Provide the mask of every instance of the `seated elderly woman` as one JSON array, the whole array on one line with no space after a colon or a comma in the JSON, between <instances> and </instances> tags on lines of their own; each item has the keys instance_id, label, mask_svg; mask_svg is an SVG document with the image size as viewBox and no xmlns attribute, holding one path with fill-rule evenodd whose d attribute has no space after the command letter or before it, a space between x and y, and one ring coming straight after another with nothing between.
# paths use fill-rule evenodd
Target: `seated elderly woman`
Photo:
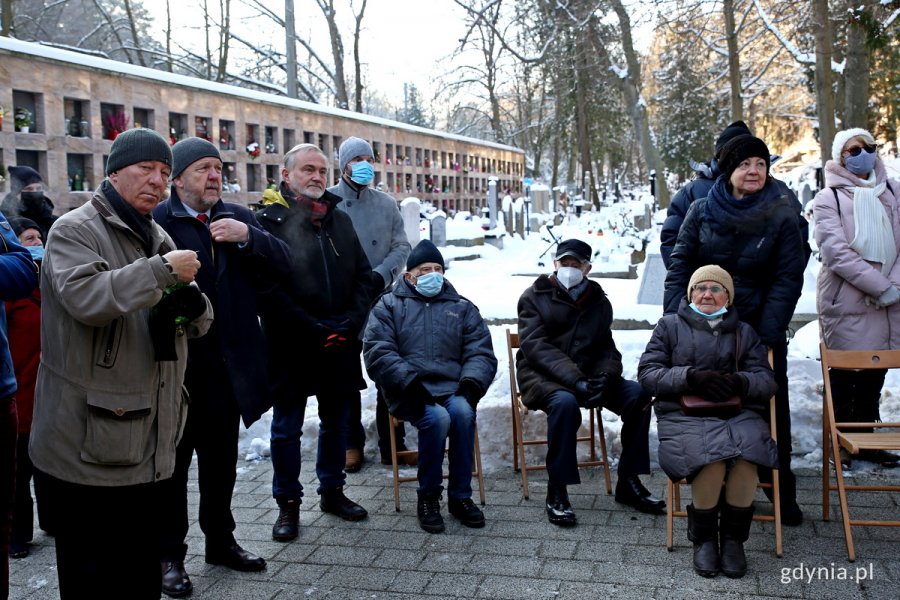
<instances>
[{"instance_id":1,"label":"seated elderly woman","mask_svg":"<svg viewBox=\"0 0 900 600\"><path fill-rule=\"evenodd\" d=\"M674 482L686 478L692 488L692 504L688 506L688 537L694 544L693 568L700 576L713 577L720 571L730 578L743 577L747 568L743 545L749 536L757 478L757 466L777 467L777 449L763 415L776 388L773 372L768 363L766 351L752 327L740 321L733 306L734 285L730 274L717 265L706 265L696 270L689 281L687 298L682 299L677 313L664 316L656 326L638 367L638 379L647 392L655 396L658 425L660 466ZM681 406L682 395L695 395L718 404L712 409L718 416L692 416ZM725 402L737 395L742 402L725 413ZM719 502L724 482L724 503Z\"/></svg>"}]
</instances>

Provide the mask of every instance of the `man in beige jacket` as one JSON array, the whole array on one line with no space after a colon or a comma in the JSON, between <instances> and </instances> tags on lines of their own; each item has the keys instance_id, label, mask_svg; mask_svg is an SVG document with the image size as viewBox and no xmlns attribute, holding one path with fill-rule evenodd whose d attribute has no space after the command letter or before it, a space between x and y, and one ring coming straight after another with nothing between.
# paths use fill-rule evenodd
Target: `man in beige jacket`
<instances>
[{"instance_id":1,"label":"man in beige jacket","mask_svg":"<svg viewBox=\"0 0 900 600\"><path fill-rule=\"evenodd\" d=\"M37 383L30 453L34 463L37 501L55 537L60 598L159 598L161 582L156 518L159 511L157 483L173 475L176 447L186 418L187 400L182 391L189 337L203 335L213 321L210 303L192 282L200 265L193 250L175 250L175 245L149 214L165 194L172 163L170 146L155 130L133 129L119 135L112 145L107 164L107 178L88 202L58 219L50 233L42 269L42 356Z\"/></svg>"}]
</instances>

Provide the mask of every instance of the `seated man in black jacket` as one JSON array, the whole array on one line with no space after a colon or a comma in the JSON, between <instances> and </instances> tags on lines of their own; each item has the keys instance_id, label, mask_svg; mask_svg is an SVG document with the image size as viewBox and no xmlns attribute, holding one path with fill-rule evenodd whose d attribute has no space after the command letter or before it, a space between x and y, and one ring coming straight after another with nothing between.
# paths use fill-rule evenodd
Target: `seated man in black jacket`
<instances>
[{"instance_id":1,"label":"seated man in black jacket","mask_svg":"<svg viewBox=\"0 0 900 600\"><path fill-rule=\"evenodd\" d=\"M524 403L531 409L545 411L548 416L548 450L546 459L548 474L547 512L550 522L559 525L575 525L576 517L568 498L566 486L580 483L576 454L576 437L582 419L581 408L604 407L623 417L622 454L619 461L615 500L651 514L664 514L665 502L652 496L640 481L638 474L649 474L648 431L651 417L648 408L651 399L636 382L622 379L622 360L611 334L612 308L600 284L585 279L591 268L592 251L589 245L579 240L570 239L560 243L554 263L557 270L554 274L540 276L521 296L518 306L518 325L520 349L517 355L517 379Z\"/></svg>"}]
</instances>

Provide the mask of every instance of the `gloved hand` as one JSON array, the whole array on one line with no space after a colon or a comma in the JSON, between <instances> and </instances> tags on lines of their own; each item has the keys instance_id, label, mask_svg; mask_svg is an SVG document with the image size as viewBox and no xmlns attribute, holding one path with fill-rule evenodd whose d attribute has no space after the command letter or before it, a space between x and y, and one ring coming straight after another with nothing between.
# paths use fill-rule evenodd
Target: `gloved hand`
<instances>
[{"instance_id":1,"label":"gloved hand","mask_svg":"<svg viewBox=\"0 0 900 600\"><path fill-rule=\"evenodd\" d=\"M423 384L417 376L408 384L403 393L407 400L411 403L424 405L426 404L431 405L435 404L435 399Z\"/></svg>"},{"instance_id":2,"label":"gloved hand","mask_svg":"<svg viewBox=\"0 0 900 600\"><path fill-rule=\"evenodd\" d=\"M200 316L206 311L206 303L201 291L197 285L180 283L169 287L163 293L163 297L154 308L162 315L171 316L173 325L189 323Z\"/></svg>"},{"instance_id":3,"label":"gloved hand","mask_svg":"<svg viewBox=\"0 0 900 600\"><path fill-rule=\"evenodd\" d=\"M588 380L588 388L589 396L583 403L584 407L589 409L601 406L606 391L609 387L609 378L606 373L602 373L597 377Z\"/></svg>"},{"instance_id":4,"label":"gloved hand","mask_svg":"<svg viewBox=\"0 0 900 600\"><path fill-rule=\"evenodd\" d=\"M690 369L687 375L687 382L693 392L710 401L717 402L724 401L732 395L732 385L728 380L726 374L716 371L710 370Z\"/></svg>"},{"instance_id":5,"label":"gloved hand","mask_svg":"<svg viewBox=\"0 0 900 600\"><path fill-rule=\"evenodd\" d=\"M345 346L349 339L340 333L331 333L326 336L323 342L323 348L326 350L336 350Z\"/></svg>"},{"instance_id":6,"label":"gloved hand","mask_svg":"<svg viewBox=\"0 0 900 600\"><path fill-rule=\"evenodd\" d=\"M373 270L372 273L373 291L375 295L379 295L385 288L386 283L383 277L377 272Z\"/></svg>"},{"instance_id":7,"label":"gloved hand","mask_svg":"<svg viewBox=\"0 0 900 600\"><path fill-rule=\"evenodd\" d=\"M747 380L743 375L736 373L731 373L725 376L731 391L729 396L736 395L741 397L746 396Z\"/></svg>"},{"instance_id":8,"label":"gloved hand","mask_svg":"<svg viewBox=\"0 0 900 600\"><path fill-rule=\"evenodd\" d=\"M478 384L474 380L466 378L461 380L458 388L456 391L456 395L465 397L467 403L471 406L473 410L476 410L478 402L483 395L483 392Z\"/></svg>"},{"instance_id":9,"label":"gloved hand","mask_svg":"<svg viewBox=\"0 0 900 600\"><path fill-rule=\"evenodd\" d=\"M879 308L883 308L894 304L900 301L900 289L892 286L878 297L875 305Z\"/></svg>"},{"instance_id":10,"label":"gloved hand","mask_svg":"<svg viewBox=\"0 0 900 600\"><path fill-rule=\"evenodd\" d=\"M574 387L575 388L576 396L579 398L583 398L589 396L589 380L586 378L577 380Z\"/></svg>"}]
</instances>

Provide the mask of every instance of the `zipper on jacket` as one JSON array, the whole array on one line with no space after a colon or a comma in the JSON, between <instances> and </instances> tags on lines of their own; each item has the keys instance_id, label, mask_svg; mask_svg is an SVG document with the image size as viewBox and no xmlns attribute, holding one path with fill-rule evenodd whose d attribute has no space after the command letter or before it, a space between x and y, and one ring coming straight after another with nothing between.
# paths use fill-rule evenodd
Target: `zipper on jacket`
<instances>
[{"instance_id":1,"label":"zipper on jacket","mask_svg":"<svg viewBox=\"0 0 900 600\"><path fill-rule=\"evenodd\" d=\"M119 319L115 319L110 325L108 336L104 354L103 365L111 365L111 360L115 345L116 336L119 323Z\"/></svg>"},{"instance_id":2,"label":"zipper on jacket","mask_svg":"<svg viewBox=\"0 0 900 600\"><path fill-rule=\"evenodd\" d=\"M831 304L835 306L838 296L839 296L845 282L846 281L842 278L836 291L832 299Z\"/></svg>"},{"instance_id":3,"label":"zipper on jacket","mask_svg":"<svg viewBox=\"0 0 900 600\"><path fill-rule=\"evenodd\" d=\"M317 232L316 235L322 257L325 277L325 283L329 298L332 298L332 289L330 277L330 272L328 262L326 258L326 251L321 232Z\"/></svg>"}]
</instances>

